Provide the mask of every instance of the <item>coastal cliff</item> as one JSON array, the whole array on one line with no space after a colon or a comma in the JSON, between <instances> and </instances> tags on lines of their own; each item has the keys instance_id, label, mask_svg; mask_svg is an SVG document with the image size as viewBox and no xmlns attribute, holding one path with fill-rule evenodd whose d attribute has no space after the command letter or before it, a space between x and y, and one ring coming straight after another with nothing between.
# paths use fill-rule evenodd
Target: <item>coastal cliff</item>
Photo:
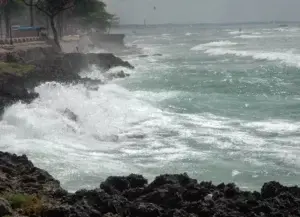
<instances>
[{"instance_id":1,"label":"coastal cliff","mask_svg":"<svg viewBox=\"0 0 300 217\"><path fill-rule=\"evenodd\" d=\"M54 81L67 83L85 81L90 79L82 79L78 73L92 65L94 65L102 70L104 74L108 70L113 67L120 66L128 68L134 68L131 64L109 53L91 53L87 54L75 53L58 53L49 46L44 47L36 47L16 50L16 51L0 53L1 60L0 65L0 115L3 111L4 107L9 105L17 101L29 102L36 98L39 94L32 92L33 88L43 82ZM122 71L113 77L122 77L129 76Z\"/></svg>"},{"instance_id":2,"label":"coastal cliff","mask_svg":"<svg viewBox=\"0 0 300 217\"><path fill-rule=\"evenodd\" d=\"M161 175L157 177L150 183L141 175L132 174L125 177L116 176L107 178L99 187L92 190L79 190L74 193L69 193L60 186L60 182L56 180L47 172L34 166L25 155L20 156L0 151L0 216L31 216L54 217L99 217L103 216L118 217L124 216L133 217L201 217L238 217L247 216L256 217L260 216L281 217L289 216L293 217L300 216L300 187L287 187L275 182L264 183L260 192L241 191L235 184L223 184L215 185L210 182L199 182L185 174Z\"/></svg>"}]
</instances>

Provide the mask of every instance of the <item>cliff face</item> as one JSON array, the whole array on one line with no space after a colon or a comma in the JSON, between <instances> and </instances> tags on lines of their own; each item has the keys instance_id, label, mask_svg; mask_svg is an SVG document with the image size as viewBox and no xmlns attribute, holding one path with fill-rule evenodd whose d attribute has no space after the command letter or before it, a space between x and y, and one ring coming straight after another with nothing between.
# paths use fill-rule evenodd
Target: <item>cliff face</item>
<instances>
[{"instance_id":1,"label":"cliff face","mask_svg":"<svg viewBox=\"0 0 300 217\"><path fill-rule=\"evenodd\" d=\"M34 47L29 49L19 50L11 52L0 53L0 57L3 62L0 62L0 114L1 114L5 106L20 100L24 102L29 102L38 96L35 92L28 92L28 89L33 89L34 87L42 82L52 81L65 82L79 82L83 79L77 74L82 70L87 69L90 65L94 65L102 69L104 73L112 67L121 66L129 68L133 68L133 66L117 57L112 54L100 54L62 53L58 53L49 46L43 47ZM120 78L125 74L121 74Z\"/></svg>"},{"instance_id":2,"label":"cliff face","mask_svg":"<svg viewBox=\"0 0 300 217\"><path fill-rule=\"evenodd\" d=\"M300 187L287 187L275 182L264 183L260 192L241 191L235 184L223 184L215 185L210 182L201 182L201 183L185 174L159 175L151 184L141 175L132 174L125 177L116 176L107 178L105 182L101 183L99 188L91 190L79 190L74 193L69 193L60 187L60 183L45 171L34 166L25 155L19 156L0 151L0 216L8 215L13 216L73 217L123 217L198 217L259 217L263 216L278 217L290 216L295 217L300 216Z\"/></svg>"}]
</instances>

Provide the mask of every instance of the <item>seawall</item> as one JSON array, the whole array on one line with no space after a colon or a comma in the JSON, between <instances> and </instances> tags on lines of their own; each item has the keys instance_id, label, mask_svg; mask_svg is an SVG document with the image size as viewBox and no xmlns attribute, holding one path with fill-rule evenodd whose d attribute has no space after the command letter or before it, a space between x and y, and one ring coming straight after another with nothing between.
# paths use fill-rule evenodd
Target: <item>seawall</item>
<instances>
[{"instance_id":1,"label":"seawall","mask_svg":"<svg viewBox=\"0 0 300 217\"><path fill-rule=\"evenodd\" d=\"M107 34L96 32L90 33L90 37L93 42L105 43L112 44L120 45L124 45L124 42L125 34Z\"/></svg>"}]
</instances>

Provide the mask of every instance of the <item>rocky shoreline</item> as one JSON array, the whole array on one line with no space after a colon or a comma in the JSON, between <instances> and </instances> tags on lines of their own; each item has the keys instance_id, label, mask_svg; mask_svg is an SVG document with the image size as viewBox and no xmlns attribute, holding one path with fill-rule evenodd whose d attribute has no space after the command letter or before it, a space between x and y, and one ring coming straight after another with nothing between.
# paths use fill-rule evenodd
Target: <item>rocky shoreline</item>
<instances>
[{"instance_id":1,"label":"rocky shoreline","mask_svg":"<svg viewBox=\"0 0 300 217\"><path fill-rule=\"evenodd\" d=\"M49 173L34 166L25 155L20 156L0 151L0 216L31 216L54 217L97 217L103 216L110 217L159 217L197 217L239 217L243 216L252 217L264 216L277 217L293 217L300 216L300 187L286 187L277 182L268 182L263 185L260 192L241 191L235 184L224 184L214 185L210 182L198 182L185 174L161 175L157 177L150 183L141 175L132 174L126 177L117 176L109 177L98 188L91 190L79 190L74 193L69 193L61 187L59 181L54 179Z\"/></svg>"},{"instance_id":2,"label":"rocky shoreline","mask_svg":"<svg viewBox=\"0 0 300 217\"><path fill-rule=\"evenodd\" d=\"M7 53L1 55L0 70L0 116L3 112L5 107L10 105L18 101L29 103L39 95L33 91L36 86L43 82L57 81L63 83L86 82L101 83L104 81L98 80L94 80L86 78L80 78L79 73L83 70L87 69L92 65L101 68L104 73L113 67L119 66L129 68L134 68L131 64L109 53L91 53L87 54L77 53L57 53L50 47L46 47L44 48L36 48L21 52L15 52ZM113 75L107 73L107 78L125 77L129 75L121 71Z\"/></svg>"}]
</instances>

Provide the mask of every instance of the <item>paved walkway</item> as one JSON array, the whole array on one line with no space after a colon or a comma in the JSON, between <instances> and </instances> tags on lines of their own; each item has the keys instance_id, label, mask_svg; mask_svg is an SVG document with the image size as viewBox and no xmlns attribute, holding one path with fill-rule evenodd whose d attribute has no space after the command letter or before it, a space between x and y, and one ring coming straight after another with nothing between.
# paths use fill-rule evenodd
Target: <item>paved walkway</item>
<instances>
[{"instance_id":1,"label":"paved walkway","mask_svg":"<svg viewBox=\"0 0 300 217\"><path fill-rule=\"evenodd\" d=\"M51 46L46 43L47 42L41 41L35 41L31 42L27 42L21 43L10 45L2 45L0 48L0 53L11 52L17 51L20 50L25 50L30 48L39 47L46 47Z\"/></svg>"}]
</instances>

